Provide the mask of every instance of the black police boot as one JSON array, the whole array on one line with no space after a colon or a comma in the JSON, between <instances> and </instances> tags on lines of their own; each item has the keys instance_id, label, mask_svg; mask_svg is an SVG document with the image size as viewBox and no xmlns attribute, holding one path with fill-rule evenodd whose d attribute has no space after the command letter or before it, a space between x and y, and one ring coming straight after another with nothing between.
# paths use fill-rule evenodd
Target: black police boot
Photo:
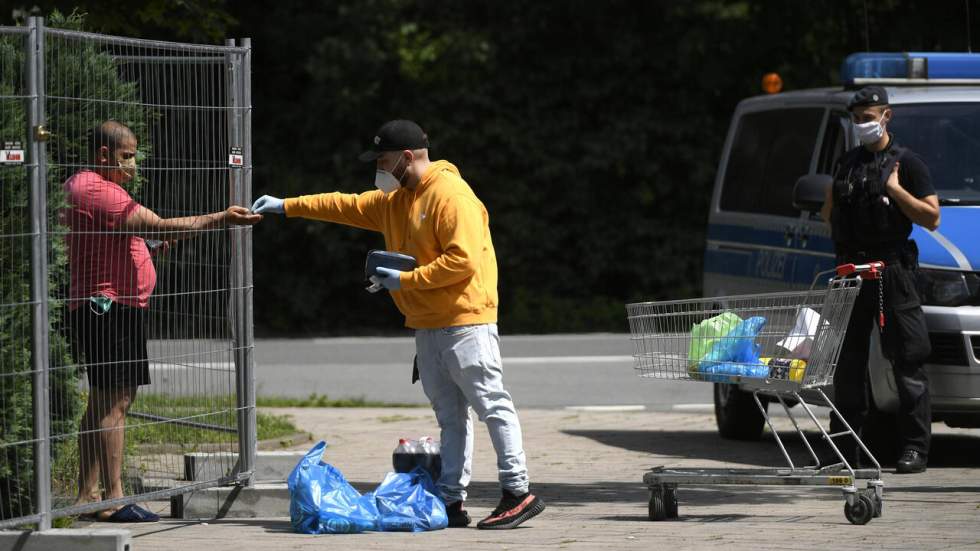
<instances>
[{"instance_id":1,"label":"black police boot","mask_svg":"<svg viewBox=\"0 0 980 551\"><path fill-rule=\"evenodd\" d=\"M902 474L921 473L927 471L927 456L919 451L912 449L906 449L902 454L896 465L896 472Z\"/></svg>"}]
</instances>

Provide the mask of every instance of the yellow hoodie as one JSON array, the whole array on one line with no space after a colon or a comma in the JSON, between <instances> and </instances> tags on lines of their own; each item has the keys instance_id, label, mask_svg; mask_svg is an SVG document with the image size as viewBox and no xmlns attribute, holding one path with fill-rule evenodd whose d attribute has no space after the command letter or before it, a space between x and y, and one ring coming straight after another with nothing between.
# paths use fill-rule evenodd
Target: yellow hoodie
<instances>
[{"instance_id":1,"label":"yellow hoodie","mask_svg":"<svg viewBox=\"0 0 980 551\"><path fill-rule=\"evenodd\" d=\"M406 316L406 327L424 329L497 322L497 265L489 228L489 217L486 209L452 163L440 160L432 163L414 190L401 188L389 194L376 190L359 194L327 193L285 199L285 215L339 223L383 233L387 250L411 255L418 260L418 268L401 276L401 290L390 293L398 308Z\"/></svg>"}]
</instances>

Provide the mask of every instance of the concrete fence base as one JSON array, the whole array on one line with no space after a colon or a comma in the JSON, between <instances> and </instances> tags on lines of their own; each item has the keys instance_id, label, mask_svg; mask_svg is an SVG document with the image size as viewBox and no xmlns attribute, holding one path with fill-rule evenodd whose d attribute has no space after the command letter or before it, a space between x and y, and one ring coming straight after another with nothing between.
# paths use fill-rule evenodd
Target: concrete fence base
<instances>
[{"instance_id":1,"label":"concrete fence base","mask_svg":"<svg viewBox=\"0 0 980 551\"><path fill-rule=\"evenodd\" d=\"M0 551L131 551L131 531L120 529L53 529L40 532L0 531Z\"/></svg>"}]
</instances>

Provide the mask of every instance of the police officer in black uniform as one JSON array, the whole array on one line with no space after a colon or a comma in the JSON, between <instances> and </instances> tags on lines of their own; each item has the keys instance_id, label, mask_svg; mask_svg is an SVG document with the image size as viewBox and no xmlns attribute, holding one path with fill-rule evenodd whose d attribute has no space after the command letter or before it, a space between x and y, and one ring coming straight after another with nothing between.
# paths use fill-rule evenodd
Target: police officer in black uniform
<instances>
[{"instance_id":1,"label":"police officer in black uniform","mask_svg":"<svg viewBox=\"0 0 980 551\"><path fill-rule=\"evenodd\" d=\"M931 351L925 320L915 285L918 251L914 240L908 239L914 223L930 230L938 229L940 214L938 201L927 166L915 153L899 145L887 130L892 114L885 89L878 86L867 86L856 92L847 106L862 145L845 153L835 165L832 184L821 214L830 223L838 264L860 264L880 260L887 263L882 280L865 280L853 309L834 378L835 403L850 426L859 434L869 410L868 358L871 331L880 332L883 352L892 364L900 401L897 421L903 448L896 470L900 474L926 471L931 432L931 416L927 377L922 364ZM841 422L832 414L831 432L844 430ZM852 442L841 447L852 458L858 458Z\"/></svg>"}]
</instances>

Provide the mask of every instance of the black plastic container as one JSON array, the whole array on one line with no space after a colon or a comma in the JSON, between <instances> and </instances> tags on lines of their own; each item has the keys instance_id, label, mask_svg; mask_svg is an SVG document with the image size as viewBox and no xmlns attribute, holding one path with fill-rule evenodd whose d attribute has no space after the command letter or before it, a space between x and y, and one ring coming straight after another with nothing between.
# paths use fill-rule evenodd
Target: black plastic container
<instances>
[{"instance_id":1,"label":"black plastic container","mask_svg":"<svg viewBox=\"0 0 980 551\"><path fill-rule=\"evenodd\" d=\"M395 252L379 250L370 250L367 256L365 264L365 279L369 279L373 274L375 276L377 267L383 267L401 271L413 271L417 266L417 262L414 257Z\"/></svg>"}]
</instances>

